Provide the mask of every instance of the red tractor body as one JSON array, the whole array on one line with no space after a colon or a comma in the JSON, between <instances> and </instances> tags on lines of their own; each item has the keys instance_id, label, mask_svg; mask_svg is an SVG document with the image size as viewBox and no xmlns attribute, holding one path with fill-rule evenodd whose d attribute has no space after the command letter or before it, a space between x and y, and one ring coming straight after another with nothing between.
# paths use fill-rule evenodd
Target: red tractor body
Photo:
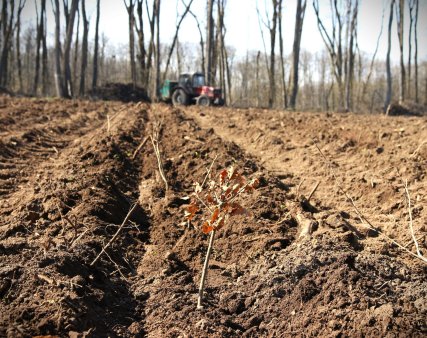
<instances>
[{"instance_id":1,"label":"red tractor body","mask_svg":"<svg viewBox=\"0 0 427 338\"><path fill-rule=\"evenodd\" d=\"M201 73L196 73L190 74L186 73L180 75L178 81L174 81L166 80L160 91L160 95L163 100L167 101L171 100L174 105L187 105L193 103L204 106L215 105L222 105L223 103L222 93L221 89L205 85L205 76Z\"/></svg>"}]
</instances>

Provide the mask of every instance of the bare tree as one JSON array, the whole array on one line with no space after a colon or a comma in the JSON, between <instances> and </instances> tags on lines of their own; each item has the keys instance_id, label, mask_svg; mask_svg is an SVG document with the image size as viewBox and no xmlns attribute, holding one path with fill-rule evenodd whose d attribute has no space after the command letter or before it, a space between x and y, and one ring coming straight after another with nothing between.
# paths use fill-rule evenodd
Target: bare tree
<instances>
[{"instance_id":1,"label":"bare tree","mask_svg":"<svg viewBox=\"0 0 427 338\"><path fill-rule=\"evenodd\" d=\"M205 72L208 84L211 84L213 75L212 74L212 67L213 51L214 45L213 41L214 37L214 31L213 12L213 8L214 0L207 0L207 22L206 45L206 59Z\"/></svg>"},{"instance_id":2,"label":"bare tree","mask_svg":"<svg viewBox=\"0 0 427 338\"><path fill-rule=\"evenodd\" d=\"M79 91L79 95L82 96L85 94L85 85L87 65L88 51L88 40L89 22L87 18L86 9L86 0L81 0L82 15L83 23L83 33L82 42L81 61L80 82Z\"/></svg>"},{"instance_id":3,"label":"bare tree","mask_svg":"<svg viewBox=\"0 0 427 338\"><path fill-rule=\"evenodd\" d=\"M144 29L143 8L143 0L137 0L137 11L138 21L135 20L135 27L137 32L138 38L138 45L139 51L138 56L139 64L141 72L141 80L144 86L148 81L148 77L147 79L148 73L146 67L146 60L145 37Z\"/></svg>"},{"instance_id":4,"label":"bare tree","mask_svg":"<svg viewBox=\"0 0 427 338\"><path fill-rule=\"evenodd\" d=\"M346 95L346 100L345 107L346 111L352 110L352 94L354 74L354 67L355 51L354 49L357 29L358 7L358 0L356 0L354 6L351 5L351 1L348 2L347 20L350 20L350 24L347 24L347 44L345 71Z\"/></svg>"},{"instance_id":5,"label":"bare tree","mask_svg":"<svg viewBox=\"0 0 427 338\"><path fill-rule=\"evenodd\" d=\"M42 41L42 92L43 96L48 94L49 80L49 70L48 59L47 38L47 28L46 30L47 24L47 16L45 12L44 17L44 26L45 28L43 32Z\"/></svg>"},{"instance_id":6,"label":"bare tree","mask_svg":"<svg viewBox=\"0 0 427 338\"><path fill-rule=\"evenodd\" d=\"M415 84L415 99L416 103L419 103L418 82L418 28L417 30L418 24L419 4L419 0L415 0L415 13L414 34L414 40L415 44L414 59L414 64L415 70L414 68L415 73L414 76L415 76L414 80Z\"/></svg>"},{"instance_id":7,"label":"bare tree","mask_svg":"<svg viewBox=\"0 0 427 338\"><path fill-rule=\"evenodd\" d=\"M16 26L16 49L17 69L18 75L19 91L22 93L24 89L23 88L22 65L21 54L20 50L20 46L21 24L21 13L25 5L26 0L22 1L20 1L20 2L17 15Z\"/></svg>"},{"instance_id":8,"label":"bare tree","mask_svg":"<svg viewBox=\"0 0 427 338\"><path fill-rule=\"evenodd\" d=\"M151 75L151 71L153 55L155 51L155 30L157 6L157 0L153 1L151 16L148 7L148 2L146 2L146 10L149 21L150 33L150 38L148 51L146 65L147 72L146 73L146 83L143 83L144 86L148 88ZM154 93L155 97L156 93Z\"/></svg>"},{"instance_id":9,"label":"bare tree","mask_svg":"<svg viewBox=\"0 0 427 338\"><path fill-rule=\"evenodd\" d=\"M298 0L297 2L296 17L294 35L293 49L292 56L292 72L291 93L290 100L289 104L291 109L295 109L296 102L298 91L298 82L299 60L300 48L302 32L306 6L306 0Z\"/></svg>"},{"instance_id":10,"label":"bare tree","mask_svg":"<svg viewBox=\"0 0 427 338\"><path fill-rule=\"evenodd\" d=\"M365 81L363 81L362 85L361 96L361 100L364 101L369 83L373 73L374 67L375 62L379 47L380 41L383 31L384 18L386 6L384 4L382 12L381 28L377 39L376 44L375 50L372 56L371 60L368 74ZM361 74L362 70L362 66L360 62L359 63L359 71ZM360 56L360 51L359 54Z\"/></svg>"},{"instance_id":11,"label":"bare tree","mask_svg":"<svg viewBox=\"0 0 427 338\"><path fill-rule=\"evenodd\" d=\"M96 13L95 35L94 44L93 66L92 85L92 89L93 89L97 86L98 76L98 63L99 43L99 29L100 9L100 0L97 0Z\"/></svg>"},{"instance_id":12,"label":"bare tree","mask_svg":"<svg viewBox=\"0 0 427 338\"><path fill-rule=\"evenodd\" d=\"M59 97L63 97L64 95L63 80L61 68L61 53L60 30L61 25L60 20L60 9L59 0L53 0L54 2L55 29L55 76L56 92Z\"/></svg>"},{"instance_id":13,"label":"bare tree","mask_svg":"<svg viewBox=\"0 0 427 338\"><path fill-rule=\"evenodd\" d=\"M270 36L270 56L269 79L269 87L268 108L272 108L275 102L276 93L275 76L275 52L276 36L278 16L278 11L281 4L281 0L272 0L273 11L273 15L269 26Z\"/></svg>"},{"instance_id":14,"label":"bare tree","mask_svg":"<svg viewBox=\"0 0 427 338\"><path fill-rule=\"evenodd\" d=\"M182 23L185 17L188 13L193 2L193 0L190 0L188 4L186 6L184 12L181 16L176 26L175 33L172 42L171 46L170 46L166 62L166 64L164 72L164 79L166 78L170 62L175 46L177 42L179 30Z\"/></svg>"},{"instance_id":15,"label":"bare tree","mask_svg":"<svg viewBox=\"0 0 427 338\"><path fill-rule=\"evenodd\" d=\"M128 14L129 36L129 58L131 69L131 79L133 86L136 86L136 72L135 49L135 38L134 34L135 30L135 19L134 12L135 4L133 0L129 0L129 4L127 4L126 0L123 0L127 10Z\"/></svg>"},{"instance_id":16,"label":"bare tree","mask_svg":"<svg viewBox=\"0 0 427 338\"><path fill-rule=\"evenodd\" d=\"M219 53L218 54L220 69L220 83L223 90L223 98L226 103L231 102L232 99L231 94L231 79L227 48L226 49L225 40L226 28L224 23L225 9L226 0L218 0L217 4L218 24L217 32L218 34L218 49Z\"/></svg>"},{"instance_id":17,"label":"bare tree","mask_svg":"<svg viewBox=\"0 0 427 338\"><path fill-rule=\"evenodd\" d=\"M74 87L77 82L78 68L77 64L80 53L80 46L79 48L80 40L80 12L79 7L78 5L76 14L77 16L77 21L74 45L74 53L71 70L72 68L72 79L71 83L73 87L71 91L74 93L75 91ZM83 1L85 0L80 0Z\"/></svg>"},{"instance_id":18,"label":"bare tree","mask_svg":"<svg viewBox=\"0 0 427 338\"><path fill-rule=\"evenodd\" d=\"M190 10L189 12L195 20L196 22L200 37L200 42L199 42L201 50L201 63L200 70L205 69L205 48L204 43L203 34L202 30L200 26L200 23L196 15Z\"/></svg>"},{"instance_id":19,"label":"bare tree","mask_svg":"<svg viewBox=\"0 0 427 338\"><path fill-rule=\"evenodd\" d=\"M282 87L283 103L283 107L286 109L288 105L288 96L286 82L285 66L284 61L283 35L282 24L283 16L282 18L283 7L280 3L278 15L279 16L278 20L279 38L280 62L281 68L281 77Z\"/></svg>"},{"instance_id":20,"label":"bare tree","mask_svg":"<svg viewBox=\"0 0 427 338\"><path fill-rule=\"evenodd\" d=\"M154 17L156 22L156 66L155 71L156 69L155 83L154 94L153 96L157 99L159 98L160 80L160 0L155 0L155 10L153 14Z\"/></svg>"},{"instance_id":21,"label":"bare tree","mask_svg":"<svg viewBox=\"0 0 427 338\"><path fill-rule=\"evenodd\" d=\"M8 74L8 58L12 40L13 32L14 13L15 7L15 1L14 0L10 1L4 1L3 3L1 17L1 21L3 33L2 40L2 47L0 61L0 86L7 86Z\"/></svg>"},{"instance_id":22,"label":"bare tree","mask_svg":"<svg viewBox=\"0 0 427 338\"><path fill-rule=\"evenodd\" d=\"M36 11L37 32L36 39L36 49L35 70L35 75L32 93L35 94L37 93L37 89L38 85L40 69L40 51L43 31L44 29L43 24L44 26L43 9L45 6L46 1L42 0L41 2L41 6L40 15L38 9L37 2L35 3Z\"/></svg>"},{"instance_id":23,"label":"bare tree","mask_svg":"<svg viewBox=\"0 0 427 338\"><path fill-rule=\"evenodd\" d=\"M331 32L329 33L320 17L319 4L319 0L313 0L313 6L317 19L318 28L326 47L330 57L335 78L338 86L339 100L339 109L351 110L351 99L352 93L351 89L353 80L354 60L355 51L354 50L356 35L358 8L358 0L347 0L346 14L341 13L340 3L336 0L331 0L331 17L332 23L331 28ZM346 32L344 40L344 31Z\"/></svg>"},{"instance_id":24,"label":"bare tree","mask_svg":"<svg viewBox=\"0 0 427 338\"><path fill-rule=\"evenodd\" d=\"M409 0L408 4L409 10L409 17L410 23L409 22L408 44L408 52L407 73L407 90L406 94L408 99L411 99L411 88L412 58L412 33L414 25L415 17L414 8L415 10L415 5L416 1L414 0Z\"/></svg>"},{"instance_id":25,"label":"bare tree","mask_svg":"<svg viewBox=\"0 0 427 338\"><path fill-rule=\"evenodd\" d=\"M63 63L64 79L63 77L64 82L63 87L64 92L63 93L63 97L70 98L73 96L72 87L71 71L70 62L71 45L72 41L74 26L74 21L78 6L78 0L72 0L70 10L68 11L64 8L66 19L68 16L68 23L66 27L67 28L64 46Z\"/></svg>"},{"instance_id":26,"label":"bare tree","mask_svg":"<svg viewBox=\"0 0 427 338\"><path fill-rule=\"evenodd\" d=\"M390 3L390 9L388 27L388 38L386 58L386 69L387 85L386 96L384 104L384 112L386 112L390 104L392 95L392 85L391 62L390 58L391 48L391 39L392 27L394 8L395 4L395 0L391 0Z\"/></svg>"},{"instance_id":27,"label":"bare tree","mask_svg":"<svg viewBox=\"0 0 427 338\"><path fill-rule=\"evenodd\" d=\"M404 40L404 7L405 3L404 0L400 0L396 7L397 15L396 13L397 27L399 44L400 56L400 83L399 102L402 103L405 99L406 74L404 60L404 52L403 48Z\"/></svg>"}]
</instances>

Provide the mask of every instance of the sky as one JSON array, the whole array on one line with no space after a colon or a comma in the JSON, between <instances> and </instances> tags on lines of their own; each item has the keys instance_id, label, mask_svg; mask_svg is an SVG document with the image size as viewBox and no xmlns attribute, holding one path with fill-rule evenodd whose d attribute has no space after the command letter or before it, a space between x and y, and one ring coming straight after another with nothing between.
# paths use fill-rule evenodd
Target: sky
<instances>
[{"instance_id":1,"label":"sky","mask_svg":"<svg viewBox=\"0 0 427 338\"><path fill-rule=\"evenodd\" d=\"M257 7L266 22L266 12L271 8L271 0L227 0L225 15L225 23L227 31L225 36L226 44L235 48L237 56L245 56L247 51L264 51L260 25L257 12ZM387 31L389 0L360 0L358 35L358 41L360 49L370 55L374 52L379 34L381 30L383 6L387 7L383 22L384 26L377 55L377 59L385 59L387 44ZM101 0L100 31L104 33L110 45L125 46L128 42L128 17L123 0ZM184 9L181 0L162 0L160 18L161 42L170 43L175 32L176 23ZM317 22L311 0L307 0L307 7L302 35L301 48L314 53L322 50L325 46L317 27ZM283 0L284 7L283 14L283 30L285 54L290 54L292 49L296 4L296 0ZM418 31L418 60L427 60L427 0L420 0ZM198 45L199 35L195 21L189 14L182 23L179 35L180 42L190 42ZM203 30L205 26L206 0L194 0L191 9L198 17ZM90 22L90 37L93 39L96 13L95 9L96 0L86 0L86 7ZM22 17L24 23L34 22L35 14L34 0L27 0L27 4L23 12ZM392 61L398 63L399 57L398 40L394 21L393 25L392 52ZM326 23L330 22L329 7L329 0L320 0L320 13ZM47 2L49 36L53 37L53 27L54 21L50 1ZM265 25L261 23L264 33L264 37L269 51L269 33ZM410 23L407 16L404 24ZM409 50L406 45L405 51ZM406 15L408 11L406 6Z\"/></svg>"}]
</instances>

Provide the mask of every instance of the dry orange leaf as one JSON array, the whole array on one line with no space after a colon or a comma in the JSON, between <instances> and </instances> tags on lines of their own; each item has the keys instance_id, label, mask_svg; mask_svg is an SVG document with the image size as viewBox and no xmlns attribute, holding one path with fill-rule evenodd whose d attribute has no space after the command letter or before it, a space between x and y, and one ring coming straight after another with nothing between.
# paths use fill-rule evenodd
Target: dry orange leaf
<instances>
[{"instance_id":1,"label":"dry orange leaf","mask_svg":"<svg viewBox=\"0 0 427 338\"><path fill-rule=\"evenodd\" d=\"M210 225L210 223L209 222L205 222L204 224L203 222L202 228L202 232L206 234L210 233L210 232L215 229Z\"/></svg>"},{"instance_id":2,"label":"dry orange leaf","mask_svg":"<svg viewBox=\"0 0 427 338\"><path fill-rule=\"evenodd\" d=\"M212 214L210 222L212 224L216 221L219 215L220 210L218 209L220 208L216 208Z\"/></svg>"}]
</instances>

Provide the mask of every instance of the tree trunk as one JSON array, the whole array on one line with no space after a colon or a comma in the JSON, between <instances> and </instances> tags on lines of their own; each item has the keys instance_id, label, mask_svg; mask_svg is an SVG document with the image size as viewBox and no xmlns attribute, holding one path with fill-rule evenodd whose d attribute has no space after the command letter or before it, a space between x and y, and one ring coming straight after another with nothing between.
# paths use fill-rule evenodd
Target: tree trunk
<instances>
[{"instance_id":1,"label":"tree trunk","mask_svg":"<svg viewBox=\"0 0 427 338\"><path fill-rule=\"evenodd\" d=\"M96 18L95 31L94 47L93 64L92 85L92 89L96 88L97 87L98 77L98 63L99 43L99 29L100 9L100 0L97 0Z\"/></svg>"},{"instance_id":2,"label":"tree trunk","mask_svg":"<svg viewBox=\"0 0 427 338\"><path fill-rule=\"evenodd\" d=\"M400 56L400 85L399 102L402 103L405 99L406 74L405 70L403 45L404 43L404 7L405 3L404 0L399 0L397 7L398 11L397 20L397 27L399 44Z\"/></svg>"},{"instance_id":3,"label":"tree trunk","mask_svg":"<svg viewBox=\"0 0 427 338\"><path fill-rule=\"evenodd\" d=\"M350 21L350 25L347 28L349 37L347 49L346 75L346 97L345 110L350 112L353 108L352 100L353 94L354 65L355 53L354 47L355 43L357 29L358 7L358 0L356 0L353 8L349 3L349 8L347 20Z\"/></svg>"},{"instance_id":4,"label":"tree trunk","mask_svg":"<svg viewBox=\"0 0 427 338\"><path fill-rule=\"evenodd\" d=\"M62 76L61 65L61 54L60 31L60 9L59 0L54 0L55 30L55 80L57 96L62 97L64 96L63 80Z\"/></svg>"},{"instance_id":5,"label":"tree trunk","mask_svg":"<svg viewBox=\"0 0 427 338\"><path fill-rule=\"evenodd\" d=\"M268 108L272 108L275 102L276 93L275 78L275 52L276 32L278 13L278 8L281 4L281 0L272 0L273 10L273 15L269 29L270 33L270 56L269 79L269 87Z\"/></svg>"},{"instance_id":6,"label":"tree trunk","mask_svg":"<svg viewBox=\"0 0 427 338\"><path fill-rule=\"evenodd\" d=\"M262 52L258 51L256 61L256 96L256 107L260 108L260 82L259 75L260 59L261 53Z\"/></svg>"},{"instance_id":7,"label":"tree trunk","mask_svg":"<svg viewBox=\"0 0 427 338\"><path fill-rule=\"evenodd\" d=\"M212 69L213 47L214 28L213 19L213 8L214 0L208 0L207 5L207 23L206 46L206 59L205 72L208 86L209 85L210 85L212 81Z\"/></svg>"},{"instance_id":8,"label":"tree trunk","mask_svg":"<svg viewBox=\"0 0 427 338\"><path fill-rule=\"evenodd\" d=\"M419 4L419 0L415 0L415 13L414 34L414 41L415 45L414 58L414 67L415 75L414 73L415 91L415 103L419 103L418 82L418 34L417 30L418 22Z\"/></svg>"},{"instance_id":9,"label":"tree trunk","mask_svg":"<svg viewBox=\"0 0 427 338\"><path fill-rule=\"evenodd\" d=\"M88 47L88 39L89 21L87 20L86 9L85 4L86 0L82 0L82 9L83 29L82 46L81 65L80 80L79 95L82 96L85 94L85 85L87 65Z\"/></svg>"},{"instance_id":10,"label":"tree trunk","mask_svg":"<svg viewBox=\"0 0 427 338\"><path fill-rule=\"evenodd\" d=\"M2 11L2 17L1 15L3 26L3 46L0 59L0 86L7 87L8 83L8 72L9 52L11 48L11 44L13 29L14 10L15 6L15 1L10 1L10 17L8 11L8 1L4 1Z\"/></svg>"},{"instance_id":11,"label":"tree trunk","mask_svg":"<svg viewBox=\"0 0 427 338\"><path fill-rule=\"evenodd\" d=\"M392 0L390 4L390 10L388 26L388 40L387 44L386 63L386 71L387 83L386 98L384 104L383 111L386 112L389 105L390 105L392 94L392 84L391 63L390 55L391 51L391 34L393 18L393 15L395 0Z\"/></svg>"},{"instance_id":12,"label":"tree trunk","mask_svg":"<svg viewBox=\"0 0 427 338\"><path fill-rule=\"evenodd\" d=\"M19 91L22 94L24 90L23 85L22 68L22 64L20 48L20 44L21 24L21 13L25 3L25 0L24 3L20 3L19 10L17 15L17 19L16 26L17 27L16 34L16 48L17 68L18 75Z\"/></svg>"},{"instance_id":13,"label":"tree trunk","mask_svg":"<svg viewBox=\"0 0 427 338\"><path fill-rule=\"evenodd\" d=\"M49 79L48 57L47 41L46 40L47 31L46 26L47 28L46 22L47 24L46 7L42 6L43 15L44 19L44 27L45 27L42 38L42 93L44 96L48 95Z\"/></svg>"},{"instance_id":14,"label":"tree trunk","mask_svg":"<svg viewBox=\"0 0 427 338\"><path fill-rule=\"evenodd\" d=\"M75 15L77 11L78 5L78 0L72 0L71 6L67 16L68 16L68 23L65 41L64 45L63 68L64 76L63 81L64 79L63 87L64 91L63 93L63 97L70 98L73 96L72 87L71 69L70 62L71 46L73 34Z\"/></svg>"},{"instance_id":15,"label":"tree trunk","mask_svg":"<svg viewBox=\"0 0 427 338\"><path fill-rule=\"evenodd\" d=\"M294 110L296 105L296 101L298 92L298 81L299 63L299 59L301 39L303 24L305 13L306 5L306 1L298 0L297 4L295 25L292 58L292 81L290 101L290 108Z\"/></svg>"},{"instance_id":16,"label":"tree trunk","mask_svg":"<svg viewBox=\"0 0 427 338\"><path fill-rule=\"evenodd\" d=\"M138 25L135 21L135 27L137 32L138 38L138 46L139 50L138 57L140 67L141 75L141 81L144 87L148 83L146 61L145 37L144 31L143 8L143 0L137 0L137 5ZM138 26L139 23L139 28Z\"/></svg>"},{"instance_id":17,"label":"tree trunk","mask_svg":"<svg viewBox=\"0 0 427 338\"><path fill-rule=\"evenodd\" d=\"M408 99L411 99L411 88L412 62L412 32L414 24L414 14L415 0L409 0L409 20L410 20L409 24L408 45L408 53L407 74L407 88L406 95Z\"/></svg>"},{"instance_id":18,"label":"tree trunk","mask_svg":"<svg viewBox=\"0 0 427 338\"><path fill-rule=\"evenodd\" d=\"M36 43L36 49L35 70L35 74L33 87L32 92L33 95L36 95L39 81L40 67L40 51L42 43L42 41L44 33L44 18L45 6L46 0L41 0L41 5L40 14L37 7L37 2L36 5L36 22L38 22L37 26Z\"/></svg>"},{"instance_id":19,"label":"tree trunk","mask_svg":"<svg viewBox=\"0 0 427 338\"><path fill-rule=\"evenodd\" d=\"M79 42L80 33L79 35L80 29L80 11L78 6L77 8L77 21L76 34L74 46L74 54L72 66L72 80L71 82L73 86L72 91L73 93L77 91L74 87L77 82L77 78L78 68L77 63L78 65L79 49L80 40ZM81 1L85 1L83 0L78 0Z\"/></svg>"},{"instance_id":20,"label":"tree trunk","mask_svg":"<svg viewBox=\"0 0 427 338\"><path fill-rule=\"evenodd\" d=\"M150 39L146 65L147 73L147 80L146 84L144 84L147 89L149 86L151 75L151 71L153 54L155 51L154 47L155 33L155 23L156 3L157 5L156 1L153 1L152 13L151 18L149 21L150 25ZM148 4L146 2L147 9L147 13L148 11ZM153 97L155 97L157 93L154 93Z\"/></svg>"},{"instance_id":21,"label":"tree trunk","mask_svg":"<svg viewBox=\"0 0 427 338\"><path fill-rule=\"evenodd\" d=\"M279 45L280 53L281 75L282 88L283 102L283 108L287 110L288 104L288 99L286 81L285 67L284 60L283 40L282 23L283 18L282 15L282 4L280 4L279 9ZM300 0L299 1L298 3L300 3Z\"/></svg>"},{"instance_id":22,"label":"tree trunk","mask_svg":"<svg viewBox=\"0 0 427 338\"><path fill-rule=\"evenodd\" d=\"M156 8L155 14L156 20L156 68L155 87L154 96L157 100L159 99L160 83L160 0L155 0Z\"/></svg>"},{"instance_id":23,"label":"tree trunk","mask_svg":"<svg viewBox=\"0 0 427 338\"><path fill-rule=\"evenodd\" d=\"M125 5L128 13L128 17L129 37L129 55L130 59L131 75L131 81L133 86L135 87L136 85L136 73L135 50L135 39L134 35L135 27L135 21L134 10L135 4L133 0L129 0L129 5L127 5L125 0Z\"/></svg>"}]
</instances>

